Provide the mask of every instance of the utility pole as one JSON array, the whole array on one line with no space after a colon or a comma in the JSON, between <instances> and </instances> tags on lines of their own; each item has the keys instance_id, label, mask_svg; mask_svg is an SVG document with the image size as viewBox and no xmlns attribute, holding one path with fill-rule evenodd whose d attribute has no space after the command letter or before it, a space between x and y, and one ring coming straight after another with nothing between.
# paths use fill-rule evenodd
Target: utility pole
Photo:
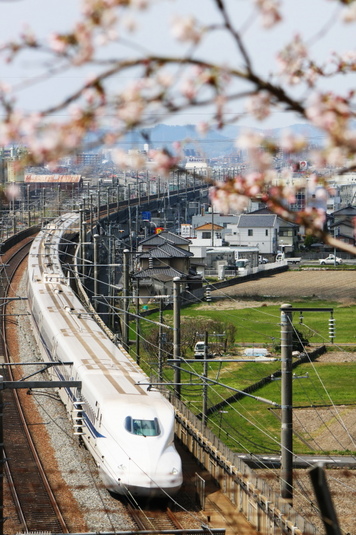
<instances>
[{"instance_id":1,"label":"utility pole","mask_svg":"<svg viewBox=\"0 0 356 535\"><path fill-rule=\"evenodd\" d=\"M111 330L114 331L114 324L115 320L114 309L114 293L115 275L115 271L112 267L115 263L115 241L114 237L110 233L109 242L109 270L108 274L109 292L109 296L110 296L109 300L110 306L109 305L110 320Z\"/></svg>"},{"instance_id":2,"label":"utility pole","mask_svg":"<svg viewBox=\"0 0 356 535\"><path fill-rule=\"evenodd\" d=\"M292 345L293 337L292 312L325 312L334 313L332 308L313 307L307 308L294 308L289 304L283 304L280 309L281 311L281 489L281 497L292 505L293 499L293 431L292 408L292 384L293 380L292 367ZM334 321L331 325L334 326Z\"/></svg>"},{"instance_id":3,"label":"utility pole","mask_svg":"<svg viewBox=\"0 0 356 535\"><path fill-rule=\"evenodd\" d=\"M163 340L163 326L162 328L163 320L163 301L164 300L160 299L159 304L160 304L159 311L159 339L158 360L158 373L159 381L163 381L163 354L162 350Z\"/></svg>"},{"instance_id":4,"label":"utility pole","mask_svg":"<svg viewBox=\"0 0 356 535\"><path fill-rule=\"evenodd\" d=\"M293 433L292 410L292 306L289 304L283 304L280 309L281 311L281 404L281 497L291 505L293 501Z\"/></svg>"},{"instance_id":5,"label":"utility pole","mask_svg":"<svg viewBox=\"0 0 356 535\"><path fill-rule=\"evenodd\" d=\"M136 361L139 366L140 362L140 304L139 293L140 295L139 286L139 280L137 277L136 286Z\"/></svg>"},{"instance_id":6,"label":"utility pole","mask_svg":"<svg viewBox=\"0 0 356 535\"><path fill-rule=\"evenodd\" d=\"M84 220L84 211L82 207L83 206L80 206L79 215L80 216L79 223L79 270L82 276L84 273L83 274L84 257L84 244L85 240L84 233L84 228L83 224Z\"/></svg>"},{"instance_id":7,"label":"utility pole","mask_svg":"<svg viewBox=\"0 0 356 535\"><path fill-rule=\"evenodd\" d=\"M139 207L137 204L135 208L136 214L136 221L135 228L136 236L136 240L138 239L139 231Z\"/></svg>"},{"instance_id":8,"label":"utility pole","mask_svg":"<svg viewBox=\"0 0 356 535\"><path fill-rule=\"evenodd\" d=\"M202 412L203 418L203 424L206 425L207 423L207 415L208 383L207 379L208 377L208 342L209 336L208 331L205 332L204 351L204 370L203 374L204 378L203 393L203 408Z\"/></svg>"},{"instance_id":9,"label":"utility pole","mask_svg":"<svg viewBox=\"0 0 356 535\"><path fill-rule=\"evenodd\" d=\"M173 359L177 361L177 365L175 369L174 378L176 398L180 399L181 395L181 369L180 362L181 358L180 335L180 282L181 282L179 277L175 277L173 280Z\"/></svg>"},{"instance_id":10,"label":"utility pole","mask_svg":"<svg viewBox=\"0 0 356 535\"><path fill-rule=\"evenodd\" d=\"M93 196L94 195L90 194L90 236L94 235L93 234L93 229L94 225L93 220L93 210L94 212L93 203Z\"/></svg>"},{"instance_id":11,"label":"utility pole","mask_svg":"<svg viewBox=\"0 0 356 535\"><path fill-rule=\"evenodd\" d=\"M123 333L123 345L127 351L129 347L129 316L128 311L129 305L129 301L127 298L129 295L129 250L125 249L123 252L123 294L125 298L124 300L123 307L124 311L123 318L122 335Z\"/></svg>"},{"instance_id":12,"label":"utility pole","mask_svg":"<svg viewBox=\"0 0 356 535\"><path fill-rule=\"evenodd\" d=\"M100 236L98 234L94 234L93 238L94 240L94 296L98 296L98 277L99 251L99 244L98 244ZM98 308L95 301L94 302L94 307L97 311Z\"/></svg>"},{"instance_id":13,"label":"utility pole","mask_svg":"<svg viewBox=\"0 0 356 535\"><path fill-rule=\"evenodd\" d=\"M87 270L88 266L86 256L86 251L87 253L86 245L89 243L86 241L87 231L87 225L86 221L83 221L82 226L83 229L82 234L83 241L81 245L82 245L82 273L85 278L87 275Z\"/></svg>"},{"instance_id":14,"label":"utility pole","mask_svg":"<svg viewBox=\"0 0 356 535\"><path fill-rule=\"evenodd\" d=\"M31 221L30 204L30 186L28 183L27 188L27 208L28 214L27 212L28 222L28 227L32 226L31 225Z\"/></svg>"},{"instance_id":15,"label":"utility pole","mask_svg":"<svg viewBox=\"0 0 356 535\"><path fill-rule=\"evenodd\" d=\"M100 214L101 196L101 182L99 178L97 193L97 221L98 225L100 221Z\"/></svg>"},{"instance_id":16,"label":"utility pole","mask_svg":"<svg viewBox=\"0 0 356 535\"><path fill-rule=\"evenodd\" d=\"M42 205L41 209L42 213L42 219L44 222L45 216L45 190L43 187L41 190L41 201Z\"/></svg>"}]
</instances>

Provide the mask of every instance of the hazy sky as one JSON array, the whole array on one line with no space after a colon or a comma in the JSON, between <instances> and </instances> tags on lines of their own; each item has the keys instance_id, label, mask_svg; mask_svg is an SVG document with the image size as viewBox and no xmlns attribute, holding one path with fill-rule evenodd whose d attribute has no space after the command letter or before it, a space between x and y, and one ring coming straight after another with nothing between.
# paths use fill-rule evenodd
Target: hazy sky
<instances>
[{"instance_id":1,"label":"hazy sky","mask_svg":"<svg viewBox=\"0 0 356 535\"><path fill-rule=\"evenodd\" d=\"M315 57L326 60L334 49L340 50L355 50L355 25L346 26L338 22L338 14L341 8L338 2L331 0L285 0L283 12L286 22L269 31L263 30L259 20L253 17L252 0L229 0L227 4L238 29L245 28L244 37L253 59L253 65L260 73L267 74L275 69L275 52L296 33L301 33L312 45L311 51ZM2 42L13 38L20 33L26 23L43 37L54 31L67 31L79 12L80 4L78 0L10 0L1 3L0 38ZM217 11L212 0L166 0L153 2L154 8L138 17L139 31L129 37L131 41L153 52L164 54L174 54L186 49L175 44L170 35L170 22L174 13L193 13L204 23L218 22ZM76 87L91 71L78 69L58 76L53 80L29 86L26 83L20 93L20 103L28 109L35 110L40 106L52 104L67 95L71 88ZM221 33L216 32L212 37L208 38L198 50L196 57L241 66L241 59L234 43ZM35 53L21 55L15 67L10 68L0 62L0 79L11 85L23 84L29 75L44 73L43 61ZM195 123L209 118L210 111L191 111L172 118L169 122L177 124ZM299 121L283 113L275 113L269 121L261 124L266 127L284 126ZM110 58L118 54L122 56L133 54L132 49L111 47L106 53ZM337 81L328 83L331 89L347 90L346 80L340 77ZM231 107L231 112L239 111L237 105ZM121 78L117 83L126 83L128 79ZM247 120L242 120L242 124L248 124Z\"/></svg>"}]
</instances>

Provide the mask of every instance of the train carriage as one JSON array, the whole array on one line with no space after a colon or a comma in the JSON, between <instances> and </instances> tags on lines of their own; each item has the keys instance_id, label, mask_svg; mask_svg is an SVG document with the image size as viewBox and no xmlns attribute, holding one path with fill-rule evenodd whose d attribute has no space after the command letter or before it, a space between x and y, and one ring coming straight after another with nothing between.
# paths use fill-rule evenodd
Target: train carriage
<instances>
[{"instance_id":1,"label":"train carriage","mask_svg":"<svg viewBox=\"0 0 356 535\"><path fill-rule=\"evenodd\" d=\"M105 484L110 491L119 494L132 494L138 496L171 496L178 491L182 483L182 471L181 460L174 446L174 409L161 393L147 387L148 378L124 349L111 341L74 294L62 269L60 259L60 250L68 235L78 231L79 215L71 213L59 218L41 231L34 241L30 251L28 267L28 296L34 332L39 343L44 360L54 362L72 362L70 366L59 366L51 368L54 378L80 380L82 384L81 390L61 388L59 393L73 422L74 433L80 436L93 456Z\"/></svg>"}]
</instances>

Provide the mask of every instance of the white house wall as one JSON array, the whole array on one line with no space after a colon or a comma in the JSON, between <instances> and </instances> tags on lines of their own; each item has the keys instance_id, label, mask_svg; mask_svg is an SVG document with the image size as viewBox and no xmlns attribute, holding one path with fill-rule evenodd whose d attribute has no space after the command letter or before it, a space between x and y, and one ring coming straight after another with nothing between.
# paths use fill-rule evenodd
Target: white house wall
<instances>
[{"instance_id":1,"label":"white house wall","mask_svg":"<svg viewBox=\"0 0 356 535\"><path fill-rule=\"evenodd\" d=\"M277 228L261 228L251 227L250 229L246 228L240 228L236 225L228 225L228 233L225 234L225 239L229 244L231 246L240 246L257 247L261 254L275 254L277 246ZM249 236L249 229L253 233ZM266 237L266 230L268 231L268 235Z\"/></svg>"}]
</instances>

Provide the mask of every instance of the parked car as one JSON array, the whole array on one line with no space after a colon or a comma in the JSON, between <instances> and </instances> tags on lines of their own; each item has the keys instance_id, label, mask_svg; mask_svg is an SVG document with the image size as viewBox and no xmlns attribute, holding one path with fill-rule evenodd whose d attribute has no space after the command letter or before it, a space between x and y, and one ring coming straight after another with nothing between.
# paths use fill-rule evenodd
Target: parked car
<instances>
[{"instance_id":1,"label":"parked car","mask_svg":"<svg viewBox=\"0 0 356 535\"><path fill-rule=\"evenodd\" d=\"M264 264L268 263L268 259L263 257L260 254L259 257L259 264Z\"/></svg>"},{"instance_id":2,"label":"parked car","mask_svg":"<svg viewBox=\"0 0 356 535\"><path fill-rule=\"evenodd\" d=\"M205 355L205 342L203 341L199 341L195 344L194 351L194 358L199 359L204 359ZM209 350L209 348L207 348L207 357L209 358L213 356Z\"/></svg>"},{"instance_id":3,"label":"parked car","mask_svg":"<svg viewBox=\"0 0 356 535\"><path fill-rule=\"evenodd\" d=\"M343 261L341 258L337 257L333 254L329 254L329 256L328 257L324 259L320 259L319 262L320 265L332 265L336 264L338 265L343 263Z\"/></svg>"},{"instance_id":4,"label":"parked car","mask_svg":"<svg viewBox=\"0 0 356 535\"><path fill-rule=\"evenodd\" d=\"M286 262L289 264L297 264L301 262L301 257L285 257L285 253L281 252L278 252L276 256L276 262L288 261Z\"/></svg>"}]
</instances>

